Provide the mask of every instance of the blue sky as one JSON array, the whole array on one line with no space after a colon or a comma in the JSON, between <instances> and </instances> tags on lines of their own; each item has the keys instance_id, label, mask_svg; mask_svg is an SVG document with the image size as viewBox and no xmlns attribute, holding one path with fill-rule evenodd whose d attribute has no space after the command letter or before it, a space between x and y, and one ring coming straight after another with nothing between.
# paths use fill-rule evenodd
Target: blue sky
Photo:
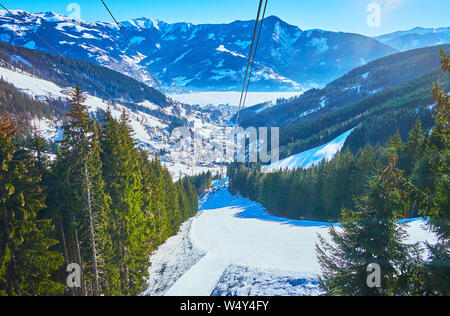
<instances>
[{"instance_id":1,"label":"blue sky","mask_svg":"<svg viewBox=\"0 0 450 316\"><path fill-rule=\"evenodd\" d=\"M428 27L450 26L450 0L269 0L268 15L276 15L290 24L296 25L303 29L317 28L334 31L354 32L373 36L390 32L409 29L417 26ZM144 16L169 22L191 22L196 24L205 23L228 23L238 19L243 20L254 19L259 1L254 0L112 0L104 0L119 20L125 20ZM110 17L99 0L4 0L0 2L10 9L19 9L33 12L54 11L68 16L67 6L71 3L77 3L81 9L81 18L90 21L111 21ZM367 11L367 6L372 3L377 3L380 10L379 27L369 26L366 19L372 13Z\"/></svg>"}]
</instances>

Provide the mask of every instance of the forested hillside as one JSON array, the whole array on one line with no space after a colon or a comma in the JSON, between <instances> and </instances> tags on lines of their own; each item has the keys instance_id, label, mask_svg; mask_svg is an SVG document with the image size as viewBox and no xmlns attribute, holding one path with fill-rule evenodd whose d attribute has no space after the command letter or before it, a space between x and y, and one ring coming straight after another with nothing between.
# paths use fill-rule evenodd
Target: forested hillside
<instances>
[{"instance_id":1,"label":"forested hillside","mask_svg":"<svg viewBox=\"0 0 450 316\"><path fill-rule=\"evenodd\" d=\"M434 101L430 93L434 83L438 82L444 91L450 91L450 74L437 70L431 73L392 89L387 90L335 111L301 123L282 128L280 132L280 143L282 147L282 156L288 156L314 147L334 138L354 127L359 126L350 136L347 141L353 152L368 143L374 145L378 143L385 144L388 138L399 128L403 140L407 137L408 132L418 117L422 119L425 127L430 128L433 123L432 116Z\"/></svg>"},{"instance_id":2,"label":"forested hillside","mask_svg":"<svg viewBox=\"0 0 450 316\"><path fill-rule=\"evenodd\" d=\"M424 176L419 169L413 172L412 167L420 160L428 141L423 141L424 134L422 124L419 120L411 132L407 142L402 142L399 133L389 140L387 147L377 146L373 147L369 145L352 154L348 147L329 162L323 162L316 167L305 169L300 168L292 171L280 171L266 174L262 173L256 168L247 169L244 165L235 165L229 168L230 186L230 193L239 194L261 203L276 216L294 219L305 219L319 221L328 221L339 222L342 208L348 209L354 207L354 197L367 193L369 179L379 170L388 164L390 155L395 154L399 156L399 164L406 169L405 175L414 179ZM411 212L408 216L418 216L416 212Z\"/></svg>"},{"instance_id":3,"label":"forested hillside","mask_svg":"<svg viewBox=\"0 0 450 316\"><path fill-rule=\"evenodd\" d=\"M179 229L180 224L198 211L196 190L187 177L173 184L169 170L162 167L158 160L150 161L147 152L137 150L125 112L118 122L108 112L101 121L93 121L84 103L84 96L79 88L72 92L71 105L56 159L50 162L45 153L45 141L38 137L23 146L16 145L14 141L16 129L8 116L3 114L0 120L0 184L3 189L0 194L0 247L1 251L0 270L0 295L135 295L142 292L148 272L150 253ZM79 264L81 268L81 288L66 290L66 266L71 263Z\"/></svg>"},{"instance_id":4,"label":"forested hillside","mask_svg":"<svg viewBox=\"0 0 450 316\"><path fill-rule=\"evenodd\" d=\"M209 170L209 172L205 172L199 175L190 177L190 180L196 189L198 195L202 195L205 191L211 188L212 184L213 176L212 178L212 174Z\"/></svg>"},{"instance_id":5,"label":"forested hillside","mask_svg":"<svg viewBox=\"0 0 450 316\"><path fill-rule=\"evenodd\" d=\"M49 103L44 103L38 100L34 100L27 95L19 91L11 84L0 79L0 113L9 113L15 120L19 128L22 132L26 131L30 131L30 119L37 117L45 117L50 118L54 116L59 116L63 113L64 109L59 106L55 100L47 102Z\"/></svg>"}]
</instances>

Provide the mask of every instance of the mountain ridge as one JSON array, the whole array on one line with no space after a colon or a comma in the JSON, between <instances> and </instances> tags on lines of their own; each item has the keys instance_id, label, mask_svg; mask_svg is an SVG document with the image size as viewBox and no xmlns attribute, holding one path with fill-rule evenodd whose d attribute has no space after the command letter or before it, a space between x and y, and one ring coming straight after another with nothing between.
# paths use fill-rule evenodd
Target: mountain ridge
<instances>
[{"instance_id":1,"label":"mountain ridge","mask_svg":"<svg viewBox=\"0 0 450 316\"><path fill-rule=\"evenodd\" d=\"M400 51L405 51L409 50L428 46L432 46L448 44L450 43L450 27L428 28L420 27L416 27L410 30L400 31L390 33L375 37L379 41L390 46L395 48Z\"/></svg>"},{"instance_id":2,"label":"mountain ridge","mask_svg":"<svg viewBox=\"0 0 450 316\"><path fill-rule=\"evenodd\" d=\"M254 21L236 21L226 24L196 24L182 22L170 24L162 21L145 18L139 18L123 22L125 31L152 72L170 89L205 91L240 91L243 69L246 64ZM394 53L396 50L372 38L357 34L316 30L303 31L299 27L288 24L277 17L272 16L265 19L251 87L252 91L297 91L316 86L321 86L358 66L374 59ZM34 14L23 11L14 11L20 16L41 36L47 40L65 56L90 61L123 73L151 85L152 80L114 24L106 22L88 22L72 19L58 13L44 13ZM44 44L40 42L14 18L3 11L0 14L1 41L34 49L48 51ZM357 47L366 47L359 51Z\"/></svg>"}]
</instances>

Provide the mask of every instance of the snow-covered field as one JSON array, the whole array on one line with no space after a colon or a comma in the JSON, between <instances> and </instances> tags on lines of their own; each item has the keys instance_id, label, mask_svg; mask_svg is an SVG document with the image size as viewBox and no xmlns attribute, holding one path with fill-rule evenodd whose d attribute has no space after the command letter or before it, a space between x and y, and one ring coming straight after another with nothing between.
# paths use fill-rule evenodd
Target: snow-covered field
<instances>
[{"instance_id":1,"label":"snow-covered field","mask_svg":"<svg viewBox=\"0 0 450 316\"><path fill-rule=\"evenodd\" d=\"M200 201L200 211L198 215L183 225L178 235L171 238L151 257L150 279L148 288L142 295L192 296L231 295L247 296L254 295L320 295L316 278L321 274L320 266L316 258L315 245L318 240L317 233L329 240L328 223L283 219L268 214L262 206L242 197L230 195L225 186L215 192L211 192ZM419 219L412 221L407 229L409 233L408 244L425 241L435 242L435 237L425 229L423 221Z\"/></svg>"},{"instance_id":2,"label":"snow-covered field","mask_svg":"<svg viewBox=\"0 0 450 316\"><path fill-rule=\"evenodd\" d=\"M192 93L170 95L171 99L187 104L204 106L211 105L222 105L239 106L241 92L194 92ZM247 107L270 101L274 103L280 98L286 98L286 99L301 95L304 92L248 92L246 104Z\"/></svg>"}]
</instances>

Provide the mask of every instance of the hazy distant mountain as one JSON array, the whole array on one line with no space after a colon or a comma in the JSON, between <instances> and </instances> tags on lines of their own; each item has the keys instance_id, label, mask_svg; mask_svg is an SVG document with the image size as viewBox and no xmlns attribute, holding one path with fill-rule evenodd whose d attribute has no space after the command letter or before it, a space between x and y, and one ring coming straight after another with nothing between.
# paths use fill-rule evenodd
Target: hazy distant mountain
<instances>
[{"instance_id":1,"label":"hazy distant mountain","mask_svg":"<svg viewBox=\"0 0 450 316\"><path fill-rule=\"evenodd\" d=\"M127 34L153 72L167 86L195 90L239 90L250 44L254 21L238 21L228 24L194 25L190 23L181 23L169 24L161 21L142 18L122 23ZM394 53L396 50L373 39L362 35L315 30L303 31L297 27L288 24L273 16L265 20L258 52L251 90L297 90L307 87L323 85L341 76L354 68L378 58ZM32 14L24 11L13 11L28 22L39 35L43 37L64 55L93 62L124 73L144 82L151 83L150 78L134 53L113 23L77 21L59 14L51 13ZM45 51L50 50L15 19L5 12L0 11L0 40L5 42Z\"/></svg>"},{"instance_id":2,"label":"hazy distant mountain","mask_svg":"<svg viewBox=\"0 0 450 316\"><path fill-rule=\"evenodd\" d=\"M355 69L321 89L312 89L300 96L291 100L286 100L275 105L265 104L247 108L241 111L240 118L241 126L284 126L314 119L323 115L377 94L401 85L409 81L413 80L440 68L440 59L438 47L428 47L399 53L378 59ZM450 45L442 46L446 52L450 51Z\"/></svg>"},{"instance_id":3,"label":"hazy distant mountain","mask_svg":"<svg viewBox=\"0 0 450 316\"><path fill-rule=\"evenodd\" d=\"M418 48L426 47L431 46L449 44L450 42L450 27L436 28L422 28L418 27L407 31L401 31L388 34L377 37L375 38L383 43L402 51Z\"/></svg>"}]
</instances>

